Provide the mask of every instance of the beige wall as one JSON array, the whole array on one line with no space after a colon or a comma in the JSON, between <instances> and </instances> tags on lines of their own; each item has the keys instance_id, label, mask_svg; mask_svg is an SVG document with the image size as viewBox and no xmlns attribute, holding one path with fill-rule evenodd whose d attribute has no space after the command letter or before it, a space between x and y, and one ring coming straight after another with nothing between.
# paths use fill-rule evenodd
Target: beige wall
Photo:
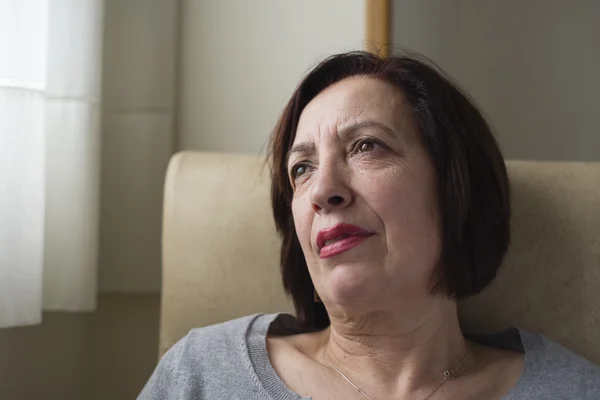
<instances>
[{"instance_id":1,"label":"beige wall","mask_svg":"<svg viewBox=\"0 0 600 400\"><path fill-rule=\"evenodd\" d=\"M391 33L394 53L402 49L419 52L429 57L447 72L452 75L456 75L458 55L457 51L458 15L460 9L457 5L461 0L424 0L414 1L392 0L392 14Z\"/></svg>"},{"instance_id":2,"label":"beige wall","mask_svg":"<svg viewBox=\"0 0 600 400\"><path fill-rule=\"evenodd\" d=\"M129 295L105 294L99 297L98 312L88 314L44 313L42 325L0 330L0 400L36 400L40 399L57 400L130 400L136 397L154 368L158 350L159 295Z\"/></svg>"},{"instance_id":3,"label":"beige wall","mask_svg":"<svg viewBox=\"0 0 600 400\"><path fill-rule=\"evenodd\" d=\"M100 266L99 285L101 290L115 292L157 293L160 289L160 246L162 189L167 163L173 151L175 104L175 77L178 28L178 0L105 0L105 22L103 74L102 167L100 240L99 257Z\"/></svg>"},{"instance_id":4,"label":"beige wall","mask_svg":"<svg viewBox=\"0 0 600 400\"><path fill-rule=\"evenodd\" d=\"M419 2L393 1L393 44L425 53L444 68L470 93L488 116L497 134L506 158L550 160L600 160L600 121L597 117L597 95L600 91L600 47L597 42L600 32L597 18L600 13L600 2L593 0L577 0L569 2L558 0L493 0L484 2L476 0L420 0Z\"/></svg>"},{"instance_id":5,"label":"beige wall","mask_svg":"<svg viewBox=\"0 0 600 400\"><path fill-rule=\"evenodd\" d=\"M180 46L178 128L177 149L189 149L257 153L262 150L282 108L301 78L316 61L335 52L363 48L365 9L364 0L313 0L291 1L269 0L235 0L213 1L181 0L181 39Z\"/></svg>"}]
</instances>

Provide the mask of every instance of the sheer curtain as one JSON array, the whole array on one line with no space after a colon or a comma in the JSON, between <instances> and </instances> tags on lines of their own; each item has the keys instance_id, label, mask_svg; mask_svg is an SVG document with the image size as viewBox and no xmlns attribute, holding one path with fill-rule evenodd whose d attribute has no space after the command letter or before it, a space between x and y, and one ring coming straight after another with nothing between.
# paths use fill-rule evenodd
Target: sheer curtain
<instances>
[{"instance_id":1,"label":"sheer curtain","mask_svg":"<svg viewBox=\"0 0 600 400\"><path fill-rule=\"evenodd\" d=\"M96 303L99 199L100 145L99 141L103 0L0 0L0 327L35 324L41 322L41 310L83 311L94 310Z\"/></svg>"}]
</instances>

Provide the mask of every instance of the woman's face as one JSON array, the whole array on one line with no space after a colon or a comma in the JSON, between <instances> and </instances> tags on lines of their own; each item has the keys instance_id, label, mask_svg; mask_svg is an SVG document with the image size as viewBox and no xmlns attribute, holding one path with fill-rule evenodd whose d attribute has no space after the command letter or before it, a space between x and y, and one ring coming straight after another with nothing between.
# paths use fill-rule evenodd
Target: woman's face
<instances>
[{"instance_id":1,"label":"woman's face","mask_svg":"<svg viewBox=\"0 0 600 400\"><path fill-rule=\"evenodd\" d=\"M315 97L302 112L293 146L288 155L288 175L294 191L292 209L296 230L315 288L325 303L345 307L383 307L399 300L417 300L430 295L432 273L439 259L441 245L435 171L401 92L387 83L364 77L351 77L334 84Z\"/></svg>"}]
</instances>

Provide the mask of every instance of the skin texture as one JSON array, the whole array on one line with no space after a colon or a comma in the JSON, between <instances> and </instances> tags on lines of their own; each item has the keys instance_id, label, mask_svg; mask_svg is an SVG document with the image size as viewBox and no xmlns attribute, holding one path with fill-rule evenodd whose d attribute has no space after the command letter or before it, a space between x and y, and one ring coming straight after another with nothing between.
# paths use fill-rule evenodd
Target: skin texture
<instances>
[{"instance_id":1,"label":"skin texture","mask_svg":"<svg viewBox=\"0 0 600 400\"><path fill-rule=\"evenodd\" d=\"M468 358L455 376L430 398L498 398L517 382L522 366L522 355L482 347L467 342L460 331L455 302L443 296L431 295L433 273L440 260L441 240L435 171L401 92L387 83L364 77L351 77L334 84L315 97L302 112L293 146L288 156L288 172L294 192L292 209L296 230L314 285L330 316L331 326L322 332L284 337L269 337L267 341L271 363L288 387L302 395L311 395L314 399L363 398L325 363L331 362L374 399L424 399L441 381L445 370L454 368L469 349ZM358 246L330 258L321 258L316 241L318 232L339 223L349 223L367 230L372 234Z\"/></svg>"}]
</instances>

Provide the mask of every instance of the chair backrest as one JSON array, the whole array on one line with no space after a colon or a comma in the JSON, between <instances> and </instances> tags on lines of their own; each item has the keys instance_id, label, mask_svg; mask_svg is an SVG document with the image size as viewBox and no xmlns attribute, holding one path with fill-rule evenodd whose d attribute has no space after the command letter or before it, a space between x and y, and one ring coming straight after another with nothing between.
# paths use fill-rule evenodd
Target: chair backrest
<instances>
[{"instance_id":1,"label":"chair backrest","mask_svg":"<svg viewBox=\"0 0 600 400\"><path fill-rule=\"evenodd\" d=\"M268 168L261 157L236 154L184 152L172 157L166 178L163 225L163 274L160 337L160 355L193 327L205 326L256 312L292 312L291 302L282 291L279 268L279 240L276 234L270 208ZM507 259L497 279L488 290L460 305L461 324L468 332L492 332L512 325L542 333L600 364L600 163L577 163L508 161L511 182L513 211L512 244Z\"/></svg>"}]
</instances>

